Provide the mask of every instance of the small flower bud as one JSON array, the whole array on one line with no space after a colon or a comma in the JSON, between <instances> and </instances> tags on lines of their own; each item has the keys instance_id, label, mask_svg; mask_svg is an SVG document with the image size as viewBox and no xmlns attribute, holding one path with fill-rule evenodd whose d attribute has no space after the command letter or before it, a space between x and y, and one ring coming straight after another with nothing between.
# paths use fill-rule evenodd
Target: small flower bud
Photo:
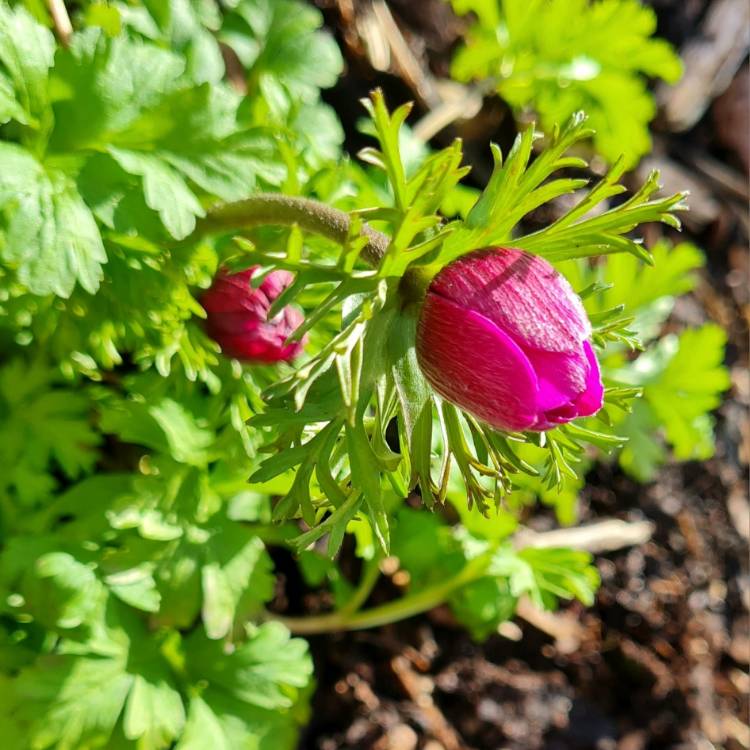
<instances>
[{"instance_id":1,"label":"small flower bud","mask_svg":"<svg viewBox=\"0 0 750 750\"><path fill-rule=\"evenodd\" d=\"M511 248L487 248L464 255L441 270L430 284L421 311L417 335L417 355L422 372L438 394L488 424L503 431L546 430L577 417L593 415L602 407L603 391L599 367L590 342L591 327L582 303L567 281L544 258Z\"/></svg>"},{"instance_id":2,"label":"small flower bud","mask_svg":"<svg viewBox=\"0 0 750 750\"><path fill-rule=\"evenodd\" d=\"M219 271L210 289L202 295L201 302L207 313L206 331L220 346L225 355L248 363L270 363L293 360L304 349L304 340L285 344L286 339L305 320L303 315L296 307L286 306L272 319L268 320L268 312L273 302L293 280L293 275L287 271L277 269L266 276L258 288L252 288L250 281L258 266L254 266L236 274L230 274L223 270Z\"/></svg>"}]
</instances>

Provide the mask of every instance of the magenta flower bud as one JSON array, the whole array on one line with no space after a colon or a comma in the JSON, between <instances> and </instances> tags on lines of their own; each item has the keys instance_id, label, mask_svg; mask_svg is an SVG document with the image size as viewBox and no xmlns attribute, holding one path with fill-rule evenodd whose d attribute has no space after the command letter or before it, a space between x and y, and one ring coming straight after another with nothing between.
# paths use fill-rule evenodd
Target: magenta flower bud
<instances>
[{"instance_id":1,"label":"magenta flower bud","mask_svg":"<svg viewBox=\"0 0 750 750\"><path fill-rule=\"evenodd\" d=\"M430 284L422 307L417 334L417 355L422 372L438 394L494 428L511 431L530 430L543 431L578 417L594 415L602 406L603 390L599 367L590 342L591 327L582 304L566 279L541 257L511 248L487 248L462 256L441 270Z\"/></svg>"},{"instance_id":2,"label":"magenta flower bud","mask_svg":"<svg viewBox=\"0 0 750 750\"><path fill-rule=\"evenodd\" d=\"M304 320L303 314L294 307L286 306L272 319L268 320L268 312L273 302L293 280L293 275L287 271L277 269L266 276L257 289L251 286L250 279L259 266L255 266L233 275L220 269L211 287L201 298L201 303L207 313L206 328L208 333L219 345L226 356L250 363L271 363L291 360L303 351L304 340L286 344L286 339Z\"/></svg>"}]
</instances>

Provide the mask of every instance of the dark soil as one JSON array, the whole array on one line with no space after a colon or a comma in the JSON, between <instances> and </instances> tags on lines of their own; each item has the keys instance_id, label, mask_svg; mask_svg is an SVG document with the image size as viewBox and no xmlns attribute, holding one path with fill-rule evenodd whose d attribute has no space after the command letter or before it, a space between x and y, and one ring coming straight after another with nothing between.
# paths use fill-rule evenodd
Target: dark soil
<instances>
[{"instance_id":1,"label":"dark soil","mask_svg":"<svg viewBox=\"0 0 750 750\"><path fill-rule=\"evenodd\" d=\"M666 466L652 485L638 485L613 467L599 466L591 475L580 502L583 523L605 518L649 519L656 527L649 543L597 558L603 582L594 607L571 606L554 616L554 627L537 628L522 619L478 645L442 610L370 632L311 637L318 682L310 724L299 747L311 750L455 750L462 747L480 750L653 750L665 748L741 750L750 747L748 665L750 661L747 466L750 455L748 351L747 72L742 67L729 91L718 92L696 124L684 133L672 132L661 116L656 124L655 153L701 188L683 236L706 250L708 264L698 290L679 304L672 324L714 321L727 328L733 388L717 415L717 454L710 462ZM377 84L385 88L390 105L421 97L409 77L393 65L387 72L374 70L361 36L362 20L371 6L360 0L319 0L328 22L347 54L348 72L328 98L344 119L351 151L361 145L354 124L361 114L351 104ZM389 8L417 62L430 75L441 77L464 25L442 0L391 0ZM477 162L480 181L490 139L507 146L516 129L501 102L488 98L477 116L436 136L436 145L459 132L465 139L468 158ZM698 36L711 4L701 0L654 0L660 33L682 48ZM547 633L571 621L578 626L575 647ZM423 100L416 108L417 117L428 110ZM663 230L649 227L649 240Z\"/></svg>"}]
</instances>

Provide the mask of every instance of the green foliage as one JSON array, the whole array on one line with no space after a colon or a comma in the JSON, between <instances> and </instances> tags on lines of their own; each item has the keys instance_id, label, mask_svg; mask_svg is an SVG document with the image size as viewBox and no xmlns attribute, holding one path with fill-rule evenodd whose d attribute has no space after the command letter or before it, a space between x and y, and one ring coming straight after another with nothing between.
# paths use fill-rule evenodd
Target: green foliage
<instances>
[{"instance_id":1,"label":"green foliage","mask_svg":"<svg viewBox=\"0 0 750 750\"><path fill-rule=\"evenodd\" d=\"M531 234L522 234L514 230L526 215L548 201L573 193L588 184L586 179L561 177L549 179L563 169L586 167L586 161L569 154L571 148L591 134L585 114L579 112L574 115L562 130L555 128L547 147L531 164L530 159L536 134L532 125L519 135L505 161L499 147L493 146L494 169L487 186L467 217L446 241L438 258L440 263L448 262L470 248L506 244L512 240L513 245L556 262L576 258L626 252L651 263L650 251L626 235L642 223L656 220L678 229L680 224L673 211L685 210L684 193L662 198L652 198L659 188L657 171L652 172L643 186L626 201L608 209L606 201L627 191L619 181L624 171L622 159L569 210L551 225ZM605 209L600 215L591 215L598 205Z\"/></svg>"},{"instance_id":2,"label":"green foliage","mask_svg":"<svg viewBox=\"0 0 750 750\"><path fill-rule=\"evenodd\" d=\"M96 641L68 643L69 652L41 656L22 670L9 686L4 701L13 714L2 721L5 736L11 730L28 747L69 749L135 746L149 750L170 747L178 738L180 748L203 747L200 743L209 737L228 749L240 746L293 748L295 718L288 712L310 675L312 666L303 640L290 639L283 627L272 623L248 630L243 644L229 652L218 643L194 635L182 643L176 633L154 639L119 605L109 602L104 605L106 620Z\"/></svg>"},{"instance_id":3,"label":"green foliage","mask_svg":"<svg viewBox=\"0 0 750 750\"><path fill-rule=\"evenodd\" d=\"M673 84L682 73L681 62L667 42L652 38L656 25L655 12L636 0L452 0L458 13L475 12L478 21L470 29L466 42L453 59L452 72L457 79L487 81L516 111L529 107L537 113L546 132L579 110L585 110L595 131L594 142L597 150L611 162L623 156L626 167L631 167L651 149L648 125L657 111L645 78L661 78Z\"/></svg>"},{"instance_id":4,"label":"green foliage","mask_svg":"<svg viewBox=\"0 0 750 750\"><path fill-rule=\"evenodd\" d=\"M47 168L25 149L15 144L3 143L0 152L0 208L7 218L2 257L5 262L16 267L19 279L32 293L42 295L52 293L68 298L77 282L88 292L93 293L98 289L102 276L101 264L106 261L104 246L93 215L80 196L70 175L53 167Z\"/></svg>"},{"instance_id":5,"label":"green foliage","mask_svg":"<svg viewBox=\"0 0 750 750\"><path fill-rule=\"evenodd\" d=\"M75 31L68 46L56 44L41 3L0 3L0 690L0 732L13 748L291 749L307 716L313 666L305 641L290 636L296 622L274 616L276 546L296 555L309 586L331 586L337 608L323 623L345 625L366 602L384 554L394 554L411 579L409 593L374 614L383 623L445 601L478 639L514 614L520 596L548 609L573 598L589 605L597 582L589 554L560 549L517 549L512 538L523 509L538 500L552 507L562 523L572 523L583 472L597 456L616 453L626 469L645 479L671 448L678 458L702 457L712 451L710 412L726 385L722 333L712 325L659 338L677 296L691 290L701 254L690 245L644 247L632 233L648 221L677 227L683 195L655 198L657 177L620 203L622 162L588 190L576 148L592 134L573 103L560 131L548 126L563 110L538 108L550 136L539 150L533 126L522 132L508 155L493 147L494 171L481 195L461 183L466 171L460 142L433 153L407 139L408 105L389 111L379 91L366 102L374 145L362 152L363 168L341 157L342 125L319 96L341 73L342 58L318 11L300 0L71 3ZM498 434L434 396L417 366L414 341L423 284L444 263L482 245L509 242L557 262L585 298L607 382L606 408L595 418L540 434ZM292 301L307 314L293 338L307 336L306 353L294 366L248 367L222 356L203 329L200 297L219 267L244 268L291 269L296 280L273 305L273 314ZM315 197L350 211L350 230L337 243L294 226L216 225L217 203L255 197L262 191ZM638 71L662 74L670 53L649 40L651 16L634 4L618 3L635 23L619 50L645 49L627 72L639 84ZM540 205L574 193L573 207L551 226L529 234L527 219ZM361 581L351 582L335 558L348 534L363 564ZM462 4L478 12L483 30L501 24L494 2ZM364 222L389 234L381 258L362 233ZM638 356L631 349L638 339L653 346ZM430 509L405 508L419 496ZM602 46L613 43L607 21Z\"/></svg>"},{"instance_id":6,"label":"green foliage","mask_svg":"<svg viewBox=\"0 0 750 750\"><path fill-rule=\"evenodd\" d=\"M256 189L299 184L325 160L338 155L341 128L317 97L314 81L333 82L340 66L334 42L318 30L319 13L298 3L289 3L284 15L245 0L233 12L270 18L253 28L252 45L263 47L267 61L284 60L290 36L284 24L297 18L295 30L307 29L315 44L328 50L331 66L318 66L321 78L310 79L306 67L291 65L282 78L293 100L282 110L260 93L244 98L223 81L223 62L217 76L205 58L210 48L221 58L213 31L228 21L211 2L106 6L128 34L95 24L74 35L70 47L55 54L52 34L21 8L3 8L0 21L7 42L0 54L1 89L8 91L6 142L0 144L0 255L4 262L4 311L26 338L47 339L53 330L55 354L67 367L93 376L99 367L111 368L130 355L145 367L154 365L167 374L176 356L188 376L216 384L217 351L191 319L203 315L191 287L207 284L221 259L210 245L166 250L190 233L211 202L240 199ZM131 274L136 267L150 281L133 286ZM97 6L88 6L86 14L99 18ZM304 106L296 106L302 89L306 92ZM106 283L100 288L106 262Z\"/></svg>"},{"instance_id":7,"label":"green foliage","mask_svg":"<svg viewBox=\"0 0 750 750\"><path fill-rule=\"evenodd\" d=\"M586 166L584 161L567 153L574 144L589 135L583 115L576 115L532 163L530 159L535 134L532 127L519 136L507 159L495 148L495 169L489 183L464 220L444 221L438 209L464 174L459 142L428 157L408 175L399 150L399 131L409 109L404 106L389 114L379 91L367 102L379 148L366 148L361 157L384 172L391 187L392 205L361 211L370 220L387 226L391 239L375 270L356 271L355 259L365 246L354 221L351 235L334 264L303 257L295 261L287 255L283 264L297 273L295 293L320 284L335 285L296 335L335 315L331 340L299 369L267 390L268 411L254 420L256 427L276 427L269 439L279 453L265 460L251 481L264 481L299 466L290 491L274 510L278 519L300 516L314 529L299 538L304 547L328 532L339 544L347 524L360 508L365 511L384 551L388 549L388 515L382 499L386 485L402 495L415 486L428 506L446 497L451 462L458 467L468 500L485 515L516 487L528 487L528 477L542 476L543 486L552 491L579 477L577 465L586 458L585 442L610 451L622 444L623 438L609 430L610 411L627 391L610 388L608 408L601 413L599 426L564 425L541 437L532 433L507 439L434 398L415 362L414 339L420 283L444 264L473 248L509 242L554 261L625 252L651 263L650 252L626 234L643 222L656 221L679 227L674 211L684 208L682 194L653 200L659 181L656 173L628 200L595 216L593 208L626 190L618 181L623 169L618 165L554 224L532 234L519 234L518 226L525 216L544 202L580 189L586 181L554 175L560 170ZM625 322L602 318L608 329L598 337L598 342L627 337ZM396 416L402 449L396 454L384 439L387 425ZM521 443L534 445L541 451L537 469L518 455ZM250 251L250 258L265 266L280 262L280 255ZM335 277L342 267L355 269L338 281Z\"/></svg>"},{"instance_id":8,"label":"green foliage","mask_svg":"<svg viewBox=\"0 0 750 750\"><path fill-rule=\"evenodd\" d=\"M19 508L27 508L47 498L57 484L55 476L59 470L69 481L91 471L98 458L97 447L101 439L91 426L89 400L84 391L65 385L57 372L39 360L27 363L19 357L0 368L0 491L0 495L8 495Z\"/></svg>"},{"instance_id":9,"label":"green foliage","mask_svg":"<svg viewBox=\"0 0 750 750\"><path fill-rule=\"evenodd\" d=\"M224 394L213 396L192 385L177 401L158 393L175 387L145 374L126 381L128 397L102 392L83 404L98 411L98 429L121 440L138 442L138 468L126 473L102 473L83 479L49 503L17 517L2 514L6 537L0 560L0 617L14 641L34 643L46 631L54 635L8 684L5 693L15 710L0 725L25 738L23 747L91 747L108 742L164 749L177 739L189 748L206 730L190 719L199 710L229 748L238 737L263 747L293 747L303 689L309 681L311 666L304 641L289 640L288 630L278 623L243 627L273 595L273 567L256 523L269 516L268 497L248 497L246 479L252 465L225 409Z\"/></svg>"},{"instance_id":10,"label":"green foliage","mask_svg":"<svg viewBox=\"0 0 750 750\"><path fill-rule=\"evenodd\" d=\"M323 136L318 131L328 112L317 100L316 83L333 83L337 69L335 44L320 31L312 34L318 49L327 49L334 67L312 79L300 64L282 72L295 105L281 111L258 91L246 98L224 82L224 65L216 35L227 18L213 2L175 3L84 5L74 20L78 27L67 49L56 46L51 32L23 8L0 5L0 307L0 472L0 727L6 740L17 748L169 747L292 748L303 720L312 666L305 644L276 623L251 626L274 593L274 573L264 536L284 541L284 527L270 528L270 496L288 489L283 481L251 493L247 487L260 437L245 421L262 407L260 388L275 376L271 371L253 373L219 357L216 345L201 331L199 293L230 253L211 242L179 244L213 202L243 198L258 189L302 184L328 159L338 157L340 127ZM312 31L320 17L305 5L291 3L272 26L255 28L251 43L264 45L268 62L290 46L288 32L275 30L279 20L299 18ZM257 5L238 3L235 13L256 13ZM295 104L301 91L306 91L306 111Z\"/></svg>"},{"instance_id":11,"label":"green foliage","mask_svg":"<svg viewBox=\"0 0 750 750\"><path fill-rule=\"evenodd\" d=\"M474 637L481 639L496 631L498 625L512 617L519 598L526 595L537 606L547 609L555 609L559 600L577 599L588 605L592 604L599 579L589 553L554 548L542 549L527 548L518 550L504 540L506 535L497 538L486 526L474 533L462 527L449 527L436 516L405 509L397 514L392 549L410 580L410 591L419 592L449 580L480 560L482 564L467 583L454 591L447 600L457 619L469 629Z\"/></svg>"},{"instance_id":12,"label":"green foliage","mask_svg":"<svg viewBox=\"0 0 750 750\"><path fill-rule=\"evenodd\" d=\"M697 271L704 263L702 252L686 242L674 246L664 240L652 248L654 269L645 268L631 255L621 254L608 257L607 262L594 267L564 263L561 267L576 286L582 289L598 286L598 290L586 296L584 303L591 319L600 321L597 336L614 341L615 345L601 362L605 375L622 384L642 388L642 397L634 402L631 414L614 415L614 428L628 440L619 455L621 467L643 482L653 478L656 470L668 457L664 443L672 447L672 456L681 460L705 459L713 454L713 419L709 413L719 405L721 395L730 385L728 373L723 365L726 336L722 330L711 324L658 338L678 296L694 289ZM634 357L628 348L633 336L646 351ZM629 329L630 333L623 338L612 335L612 324Z\"/></svg>"},{"instance_id":13,"label":"green foliage","mask_svg":"<svg viewBox=\"0 0 750 750\"><path fill-rule=\"evenodd\" d=\"M624 450L621 458L622 464L640 480L652 479L658 466L663 460L662 439L673 448L674 456L681 460L705 459L714 454L713 428L714 422L710 412L720 404L722 392L730 387L729 375L723 364L726 333L716 325L708 324L696 329L689 329L678 335L671 334L662 338L654 348L642 355L623 374L622 378L643 389L643 398L620 428L631 440Z\"/></svg>"},{"instance_id":14,"label":"green foliage","mask_svg":"<svg viewBox=\"0 0 750 750\"><path fill-rule=\"evenodd\" d=\"M247 0L233 5L232 11L225 16L220 35L235 51L247 72L249 86L258 89L272 106L289 109L297 99L307 103L317 102L319 89L333 86L342 70L343 62L337 45L328 34L319 30L322 22L321 14L313 7L294 0Z\"/></svg>"}]
</instances>

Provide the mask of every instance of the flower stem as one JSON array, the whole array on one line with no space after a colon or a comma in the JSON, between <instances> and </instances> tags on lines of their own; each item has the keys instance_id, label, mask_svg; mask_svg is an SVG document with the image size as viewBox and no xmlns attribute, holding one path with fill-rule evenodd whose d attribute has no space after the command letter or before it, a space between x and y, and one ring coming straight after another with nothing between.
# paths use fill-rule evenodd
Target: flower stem
<instances>
[{"instance_id":1,"label":"flower stem","mask_svg":"<svg viewBox=\"0 0 750 750\"><path fill-rule=\"evenodd\" d=\"M441 604L456 590L472 582L482 576L491 560L495 550L493 548L471 560L455 575L444 581L389 603L358 612L349 612L345 608L325 615L302 617L283 617L269 614L268 617L284 624L291 632L302 635L311 635L329 632L366 629L400 621L429 610Z\"/></svg>"},{"instance_id":2,"label":"flower stem","mask_svg":"<svg viewBox=\"0 0 750 750\"><path fill-rule=\"evenodd\" d=\"M314 200L272 193L258 193L244 200L219 205L209 210L205 218L200 220L190 237L191 241L211 231L249 228L265 225L290 226L296 224L303 230L317 234L343 245L347 239L351 222L349 215L345 212ZM389 243L389 237L364 224L361 231L368 241L362 252L363 257L373 266L377 265L385 253Z\"/></svg>"},{"instance_id":3,"label":"flower stem","mask_svg":"<svg viewBox=\"0 0 750 750\"><path fill-rule=\"evenodd\" d=\"M380 570L379 566L382 558L382 554L375 553L371 559L365 561L363 571L361 575L359 583L349 598L338 611L338 614L352 614L360 609L367 599L380 576Z\"/></svg>"}]
</instances>

